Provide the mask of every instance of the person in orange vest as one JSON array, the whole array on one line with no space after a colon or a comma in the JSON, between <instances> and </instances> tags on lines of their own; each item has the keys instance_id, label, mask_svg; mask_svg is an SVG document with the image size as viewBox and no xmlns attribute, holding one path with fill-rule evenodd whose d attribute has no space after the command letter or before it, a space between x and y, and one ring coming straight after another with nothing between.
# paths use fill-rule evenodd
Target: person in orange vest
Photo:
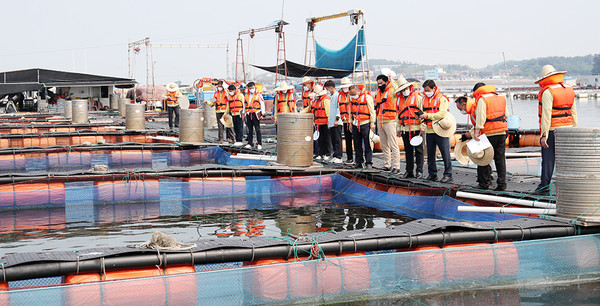
<instances>
[{"instance_id":1,"label":"person in orange vest","mask_svg":"<svg viewBox=\"0 0 600 306\"><path fill-rule=\"evenodd\" d=\"M168 124L170 129L173 130L173 127L179 127L179 104L178 100L182 95L176 82L167 84L165 93L162 95L162 99L166 104L168 112Z\"/></svg>"},{"instance_id":2,"label":"person in orange vest","mask_svg":"<svg viewBox=\"0 0 600 306\"><path fill-rule=\"evenodd\" d=\"M302 80L300 84L303 86L302 91L302 108L304 109L308 107L312 104L312 99L310 95L313 91L313 89L316 84L315 80L309 77L306 76L302 78ZM316 157L320 156L319 153L320 152L319 147L319 143L316 139L313 146L314 150L313 155Z\"/></svg>"},{"instance_id":3,"label":"person in orange vest","mask_svg":"<svg viewBox=\"0 0 600 306\"><path fill-rule=\"evenodd\" d=\"M444 118L448 112L449 108L449 101L447 97L441 93L439 89L433 80L426 80L423 84L423 88L425 97L423 103L423 114L420 115L420 119L423 119L426 124L426 130L423 125L420 131L421 135L426 135L428 174L427 180L433 181L437 181L436 150L436 146L440 150L444 164L444 169L443 178L439 181L442 183L447 183L452 181L452 166L451 161L449 137L443 137L436 134L433 128L432 122Z\"/></svg>"},{"instance_id":4,"label":"person in orange vest","mask_svg":"<svg viewBox=\"0 0 600 306\"><path fill-rule=\"evenodd\" d=\"M277 115L280 113L296 113L296 104L293 90L295 86L288 85L286 81L282 81L278 87L274 89L275 93L274 102L274 124L277 125Z\"/></svg>"},{"instance_id":5,"label":"person in orange vest","mask_svg":"<svg viewBox=\"0 0 600 306\"><path fill-rule=\"evenodd\" d=\"M341 84L338 91L338 108L343 125L344 139L346 147L346 154L347 158L345 162L347 164L354 164L353 142L352 129L352 124L350 120L350 107L349 88L352 84L348 77L341 78Z\"/></svg>"},{"instance_id":6,"label":"person in orange vest","mask_svg":"<svg viewBox=\"0 0 600 306\"><path fill-rule=\"evenodd\" d=\"M227 96L227 92L223 85L223 81L219 80L217 83L214 94L212 99L206 101L207 104L212 107L215 107L216 114L218 127L218 137L216 140L217 142L221 142L225 140L223 136L225 128L221 120L221 119L226 112L228 101ZM233 128L226 128L226 137L228 142L231 142L234 138Z\"/></svg>"},{"instance_id":7,"label":"person in orange vest","mask_svg":"<svg viewBox=\"0 0 600 306\"><path fill-rule=\"evenodd\" d=\"M363 168L363 162L365 169L372 169L372 151L370 143L370 134L375 128L376 116L373 99L370 93L364 88L360 89L358 85L351 85L349 89L351 108L351 114L350 119L353 125L353 129L352 131L355 153L355 169ZM363 154L363 146L364 148L364 157Z\"/></svg>"},{"instance_id":8,"label":"person in orange vest","mask_svg":"<svg viewBox=\"0 0 600 306\"><path fill-rule=\"evenodd\" d=\"M415 178L419 179L423 176L424 154L424 145L422 141L419 145L413 146L411 143L412 138L421 135L420 132L422 125L418 115L423 109L423 97L415 89L414 83L407 81L402 75L397 80L398 87L395 94L399 125L399 136L401 136L403 141L406 161L406 170L402 177L405 178ZM416 173L415 171L416 164Z\"/></svg>"},{"instance_id":9,"label":"person in orange vest","mask_svg":"<svg viewBox=\"0 0 600 306\"><path fill-rule=\"evenodd\" d=\"M327 94L327 91L322 86L317 84L314 88L313 93L310 94L312 100L310 105L302 110L302 113L312 112L314 116L314 123L315 127L318 131L319 136L318 140L319 148L319 153L315 160L329 160L331 152L330 150L331 142L328 126L328 122L330 107L330 99Z\"/></svg>"},{"instance_id":10,"label":"person in orange vest","mask_svg":"<svg viewBox=\"0 0 600 306\"><path fill-rule=\"evenodd\" d=\"M539 106L538 111L541 135L540 139L542 158L542 165L541 182L533 193L541 195L548 195L550 192L550 185L555 165L555 141L554 130L558 127L578 127L576 104L574 103L575 95L574 91L572 87L564 83L564 76L567 71L558 71L551 65L545 65L542 69L542 77L535 82L542 87L538 95Z\"/></svg>"},{"instance_id":11,"label":"person in orange vest","mask_svg":"<svg viewBox=\"0 0 600 306\"><path fill-rule=\"evenodd\" d=\"M378 88L374 100L375 108L377 116L378 128L384 160L384 171L389 171L393 174L399 174L400 170L400 150L397 142L396 121L398 119L396 102L394 98L397 85L394 81L389 79L388 76L382 74L376 77Z\"/></svg>"},{"instance_id":12,"label":"person in orange vest","mask_svg":"<svg viewBox=\"0 0 600 306\"><path fill-rule=\"evenodd\" d=\"M240 93L234 85L229 85L227 98L228 102L226 113L228 113L232 116L233 126L234 124L235 141L234 146L241 146L243 139L243 119L242 119L245 101L244 96L241 92Z\"/></svg>"},{"instance_id":13,"label":"person in orange vest","mask_svg":"<svg viewBox=\"0 0 600 306\"><path fill-rule=\"evenodd\" d=\"M328 125L331 141L331 145L333 149L333 156L332 163L339 164L343 163L342 156L342 124L341 117L338 105L339 94L336 90L335 84L333 80L329 80L324 83L325 88L328 92L330 99L330 105L328 117Z\"/></svg>"},{"instance_id":14,"label":"person in orange vest","mask_svg":"<svg viewBox=\"0 0 600 306\"><path fill-rule=\"evenodd\" d=\"M256 87L254 82L249 82L246 87L246 91L244 107L243 111L246 115L246 123L248 131L247 143L246 148L251 148L253 144L253 133L255 130L256 134L257 143L256 147L258 150L262 150L262 139L260 127L260 121L265 113L264 99L261 93L259 93Z\"/></svg>"},{"instance_id":15,"label":"person in orange vest","mask_svg":"<svg viewBox=\"0 0 600 306\"><path fill-rule=\"evenodd\" d=\"M496 191L502 191L506 190L506 165L505 152L506 140L508 128L506 120L508 113L506 101L506 97L496 94L496 87L482 83L477 83L473 89L474 104L467 107L467 98L463 97L456 100L456 105L459 110L469 115L474 125L472 132L466 133L464 138L468 139L472 137L479 142L479 136L485 134L492 146L494 151L494 161L498 177ZM482 166L477 165L477 178L478 186L475 188L487 190L492 180L492 165Z\"/></svg>"}]
</instances>

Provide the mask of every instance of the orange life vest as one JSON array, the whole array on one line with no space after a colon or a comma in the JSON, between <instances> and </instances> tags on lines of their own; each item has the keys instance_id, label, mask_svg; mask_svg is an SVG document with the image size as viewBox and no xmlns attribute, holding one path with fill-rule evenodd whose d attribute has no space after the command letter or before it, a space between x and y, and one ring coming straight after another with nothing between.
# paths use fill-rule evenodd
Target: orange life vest
<instances>
[{"instance_id":1,"label":"orange life vest","mask_svg":"<svg viewBox=\"0 0 600 306\"><path fill-rule=\"evenodd\" d=\"M363 89L357 99L350 98L351 106L352 120L356 119L359 125L361 121L370 120L370 113L367 102L366 96L370 94Z\"/></svg>"},{"instance_id":2,"label":"orange life vest","mask_svg":"<svg viewBox=\"0 0 600 306\"><path fill-rule=\"evenodd\" d=\"M325 108L325 104L324 101L330 98L326 95L322 95L317 99L313 99L313 101L311 107L311 112L313 113L314 117L314 121L316 125L321 125L328 124L328 119Z\"/></svg>"},{"instance_id":3,"label":"orange life vest","mask_svg":"<svg viewBox=\"0 0 600 306\"><path fill-rule=\"evenodd\" d=\"M473 94L475 101L474 106L471 108L477 110L477 103L481 97L486 103L486 119L484 127L481 131L481 134L491 134L504 131L508 131L506 119L506 97L497 95L495 86L485 85L477 89Z\"/></svg>"},{"instance_id":4,"label":"orange life vest","mask_svg":"<svg viewBox=\"0 0 600 306\"><path fill-rule=\"evenodd\" d=\"M277 107L277 111L278 113L282 113L284 108L284 105L287 103L289 111L293 113L296 112L296 104L294 98L294 93L291 89L285 96L282 92L278 92L275 98L276 99Z\"/></svg>"},{"instance_id":5,"label":"orange life vest","mask_svg":"<svg viewBox=\"0 0 600 306\"><path fill-rule=\"evenodd\" d=\"M215 91L213 97L215 100L215 108L218 113L220 111L223 112L226 110L228 101L226 91L222 90L224 91Z\"/></svg>"},{"instance_id":6,"label":"orange life vest","mask_svg":"<svg viewBox=\"0 0 600 306\"><path fill-rule=\"evenodd\" d=\"M572 107L574 102L575 94L573 89L571 86L563 84L562 82L558 83L552 83L548 84L542 81L539 85L543 86L538 95L539 105L538 115L540 124L541 123L542 109L542 96L545 90L550 90L553 97L552 113L551 118L551 127L573 126Z\"/></svg>"},{"instance_id":7,"label":"orange life vest","mask_svg":"<svg viewBox=\"0 0 600 306\"><path fill-rule=\"evenodd\" d=\"M398 97L396 101L398 113L398 118L403 126L408 125L419 125L421 122L415 113L420 110L418 106L418 99L419 93L412 91L406 99L401 93Z\"/></svg>"},{"instance_id":8,"label":"orange life vest","mask_svg":"<svg viewBox=\"0 0 600 306\"><path fill-rule=\"evenodd\" d=\"M227 97L229 105L230 113L234 114L238 113L242 110L243 106L242 100L243 94L238 91L236 91L236 93L232 96L228 94Z\"/></svg>"},{"instance_id":9,"label":"orange life vest","mask_svg":"<svg viewBox=\"0 0 600 306\"><path fill-rule=\"evenodd\" d=\"M397 115L397 108L393 100L390 95L391 90L391 86L388 81L388 83L384 93L382 93L378 88L374 101L375 103L375 107L377 111L377 115L381 124L383 120L392 120L396 119Z\"/></svg>"},{"instance_id":10,"label":"orange life vest","mask_svg":"<svg viewBox=\"0 0 600 306\"><path fill-rule=\"evenodd\" d=\"M434 94L431 98L430 98L425 95L423 103L423 111L426 113L435 113L439 112L440 98L444 97L449 101L447 97L445 95L441 94L438 87L436 87ZM428 128L432 128L432 120L428 119L425 119L424 122L426 122Z\"/></svg>"},{"instance_id":11,"label":"orange life vest","mask_svg":"<svg viewBox=\"0 0 600 306\"><path fill-rule=\"evenodd\" d=\"M302 96L303 108L305 108L311 105L311 100L312 100L309 96L309 95L312 91L313 90L309 91L303 90L302 92Z\"/></svg>"},{"instance_id":12,"label":"orange life vest","mask_svg":"<svg viewBox=\"0 0 600 306\"><path fill-rule=\"evenodd\" d=\"M338 106L340 114L341 119L345 122L349 122L350 112L350 101L349 94L341 90L337 92L339 93L338 97Z\"/></svg>"},{"instance_id":13,"label":"orange life vest","mask_svg":"<svg viewBox=\"0 0 600 306\"><path fill-rule=\"evenodd\" d=\"M251 96L250 97L250 93L246 93L245 98L245 107L246 113L255 113L261 111L260 100L259 94L260 93L256 92Z\"/></svg>"},{"instance_id":14,"label":"orange life vest","mask_svg":"<svg viewBox=\"0 0 600 306\"><path fill-rule=\"evenodd\" d=\"M178 105L178 100L177 91L175 91L171 92L167 91L167 95L166 100L168 106L170 107L174 107Z\"/></svg>"}]
</instances>

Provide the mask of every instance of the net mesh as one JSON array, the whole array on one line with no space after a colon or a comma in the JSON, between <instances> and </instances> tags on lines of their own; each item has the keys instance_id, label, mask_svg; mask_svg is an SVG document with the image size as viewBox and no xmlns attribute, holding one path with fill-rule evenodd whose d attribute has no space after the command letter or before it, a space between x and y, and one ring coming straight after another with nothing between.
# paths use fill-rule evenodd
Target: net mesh
<instances>
[{"instance_id":1,"label":"net mesh","mask_svg":"<svg viewBox=\"0 0 600 306\"><path fill-rule=\"evenodd\" d=\"M592 281L600 278L600 262L599 235L582 236L510 243L486 244L424 249L412 252L399 252L361 256L330 256L316 260L304 261L262 260L236 268L148 278L72 285L65 285L31 289L13 289L0 292L0 303L8 305L35 304L51 305L76 304L125 304L134 302L148 304L202 304L229 305L279 303L322 303L375 300L402 301L418 304L428 301L430 295L496 288L527 288L534 285ZM480 294L469 299L470 303L497 303L494 299L501 298L501 304L513 304L521 302L517 291L510 294ZM459 296L450 302L464 301L464 297Z\"/></svg>"}]
</instances>

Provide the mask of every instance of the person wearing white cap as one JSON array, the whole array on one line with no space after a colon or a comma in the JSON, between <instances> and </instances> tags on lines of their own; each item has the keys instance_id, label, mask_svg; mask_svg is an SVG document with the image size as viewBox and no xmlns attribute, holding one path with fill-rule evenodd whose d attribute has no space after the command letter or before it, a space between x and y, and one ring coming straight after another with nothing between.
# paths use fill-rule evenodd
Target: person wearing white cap
<instances>
[{"instance_id":1,"label":"person wearing white cap","mask_svg":"<svg viewBox=\"0 0 600 306\"><path fill-rule=\"evenodd\" d=\"M423 98L415 89L414 83L407 81L402 75L397 80L398 87L395 94L396 100L396 105L398 110L399 132L404 144L404 148L406 161L406 170L402 177L405 178L421 178L423 174L424 156L424 146L422 140L416 146L412 140L418 136L422 137L420 131L422 124L418 114L423 112Z\"/></svg>"},{"instance_id":2,"label":"person wearing white cap","mask_svg":"<svg viewBox=\"0 0 600 306\"><path fill-rule=\"evenodd\" d=\"M296 104L294 96L293 86L286 84L288 82L282 81L278 87L273 90L276 92L274 99L274 124L277 125L277 115L280 113L296 113Z\"/></svg>"},{"instance_id":3,"label":"person wearing white cap","mask_svg":"<svg viewBox=\"0 0 600 306\"><path fill-rule=\"evenodd\" d=\"M351 108L351 115L350 119L353 125L353 129L352 133L353 137L355 153L355 169L363 168L368 169L372 168L372 152L370 135L375 128L376 116L373 99L370 93L365 88L361 88L357 85L351 85L349 89ZM364 148L364 157L363 154L363 146Z\"/></svg>"},{"instance_id":4,"label":"person wearing white cap","mask_svg":"<svg viewBox=\"0 0 600 306\"><path fill-rule=\"evenodd\" d=\"M350 119L350 106L349 87L353 84L347 76L341 79L340 91L339 89L338 94L338 109L340 113L340 117L342 121L344 135L344 139L346 147L346 155L347 157L346 164L352 164L354 163L352 126Z\"/></svg>"},{"instance_id":5,"label":"person wearing white cap","mask_svg":"<svg viewBox=\"0 0 600 306\"><path fill-rule=\"evenodd\" d=\"M576 104L574 103L575 95L574 91L572 87L564 83L564 76L567 71L558 71L551 65L545 65L542 69L542 77L534 82L542 87L538 95L539 106L538 112L541 134L540 143L542 147L541 151L542 155L542 166L541 181L534 193L547 196L550 192L550 185L555 163L555 146L554 129L558 127L577 127L578 122L577 117Z\"/></svg>"},{"instance_id":6,"label":"person wearing white cap","mask_svg":"<svg viewBox=\"0 0 600 306\"><path fill-rule=\"evenodd\" d=\"M303 86L302 93L302 107L305 108L309 107L311 104L311 100L312 100L309 95L313 92L313 87L314 89L315 82L312 78L305 76L304 78L303 76L301 83L299 83Z\"/></svg>"},{"instance_id":7,"label":"person wearing white cap","mask_svg":"<svg viewBox=\"0 0 600 306\"><path fill-rule=\"evenodd\" d=\"M396 124L397 116L397 106L393 97L397 87L396 83L383 74L376 77L378 88L375 95L374 104L377 116L379 134L381 141L381 148L383 152L384 162L384 171L389 171L397 175L400 171L400 152L397 140Z\"/></svg>"},{"instance_id":8,"label":"person wearing white cap","mask_svg":"<svg viewBox=\"0 0 600 306\"><path fill-rule=\"evenodd\" d=\"M177 84L175 83L169 83L166 87L166 92L162 96L163 101L166 101L168 112L168 124L170 129L173 130L173 127L179 127L179 104L178 100L182 95Z\"/></svg>"},{"instance_id":9,"label":"person wearing white cap","mask_svg":"<svg viewBox=\"0 0 600 306\"><path fill-rule=\"evenodd\" d=\"M313 113L314 117L314 123L315 127L318 131L319 136L318 140L319 150L316 160L329 160L331 151L330 152L331 144L330 135L328 126L328 122L330 107L330 99L327 94L327 91L320 84L315 85L313 93L311 93L311 98L312 100L310 105L301 111L303 113Z\"/></svg>"},{"instance_id":10,"label":"person wearing white cap","mask_svg":"<svg viewBox=\"0 0 600 306\"><path fill-rule=\"evenodd\" d=\"M228 104L226 112L230 114L232 118L234 126L235 140L234 146L241 146L243 139L243 120L242 118L244 105L245 101L244 96L234 85L229 85L227 99L228 97Z\"/></svg>"},{"instance_id":11,"label":"person wearing white cap","mask_svg":"<svg viewBox=\"0 0 600 306\"><path fill-rule=\"evenodd\" d=\"M423 103L423 109L424 113L420 115L420 119L423 119L426 123L427 130L426 139L427 151L428 173L427 180L433 181L437 181L436 150L436 145L441 153L444 164L444 170L443 177L439 182L447 183L452 181L452 168L450 152L449 135L438 135L434 129L433 121L440 121L449 115L449 101L447 97L441 93L439 89L433 80L426 80L423 84L423 88L425 97ZM420 131L421 135L425 134L425 129L423 126Z\"/></svg>"},{"instance_id":12,"label":"person wearing white cap","mask_svg":"<svg viewBox=\"0 0 600 306\"><path fill-rule=\"evenodd\" d=\"M493 152L493 157L498 175L496 191L502 191L506 190L506 174L505 145L508 129L506 118L509 116L505 97L497 94L494 86L477 83L473 89L473 94L474 100L469 105L469 99L465 97L459 97L456 101L457 108L462 112L468 114L474 126L471 132L465 134L460 140L473 138L479 142L479 136L485 134L492 146ZM489 188L492 180L492 168L490 164L478 165L477 170L477 178L478 186L475 188L485 190Z\"/></svg>"},{"instance_id":13,"label":"person wearing white cap","mask_svg":"<svg viewBox=\"0 0 600 306\"><path fill-rule=\"evenodd\" d=\"M325 88L328 92L330 99L330 107L328 117L328 125L331 141L331 145L333 149L333 157L332 162L338 164L343 163L342 156L342 125L340 111L338 106L339 94L336 90L334 80L329 80L324 83Z\"/></svg>"},{"instance_id":14,"label":"person wearing white cap","mask_svg":"<svg viewBox=\"0 0 600 306\"><path fill-rule=\"evenodd\" d=\"M253 135L256 131L256 141L257 139L256 147L258 150L262 150L262 138L260 126L260 121L265 113L265 108L264 99L261 93L258 91L254 82L249 82L246 87L245 101L243 111L246 116L246 123L248 131L247 142L246 148L250 149L253 145Z\"/></svg>"}]
</instances>

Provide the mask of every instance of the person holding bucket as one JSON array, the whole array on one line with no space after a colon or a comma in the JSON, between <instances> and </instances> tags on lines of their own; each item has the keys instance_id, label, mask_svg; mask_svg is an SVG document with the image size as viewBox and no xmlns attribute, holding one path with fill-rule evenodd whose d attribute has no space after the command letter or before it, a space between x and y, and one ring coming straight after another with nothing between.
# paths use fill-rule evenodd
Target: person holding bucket
<instances>
[{"instance_id":1,"label":"person holding bucket","mask_svg":"<svg viewBox=\"0 0 600 306\"><path fill-rule=\"evenodd\" d=\"M424 154L424 148L422 135L420 133L422 123L419 117L423 109L423 98L415 89L414 83L408 81L401 75L397 81L398 87L395 93L399 125L399 133L403 140L406 160L406 170L402 177L405 178L415 178L419 179L423 176ZM416 164L416 173L414 171Z\"/></svg>"},{"instance_id":2,"label":"person holding bucket","mask_svg":"<svg viewBox=\"0 0 600 306\"><path fill-rule=\"evenodd\" d=\"M505 145L508 129L506 119L508 115L507 105L505 97L497 94L494 86L477 83L473 89L473 96L474 100L470 103L466 97L461 97L456 100L456 106L462 112L468 114L474 127L471 132L464 135L460 140L473 138L479 142L479 136L485 134L492 146L494 160L498 177L496 191L502 191L506 190L506 174ZM478 185L476 188L485 190L490 187L492 179L492 168L489 163L482 165L478 164L477 171L477 179Z\"/></svg>"}]
</instances>

